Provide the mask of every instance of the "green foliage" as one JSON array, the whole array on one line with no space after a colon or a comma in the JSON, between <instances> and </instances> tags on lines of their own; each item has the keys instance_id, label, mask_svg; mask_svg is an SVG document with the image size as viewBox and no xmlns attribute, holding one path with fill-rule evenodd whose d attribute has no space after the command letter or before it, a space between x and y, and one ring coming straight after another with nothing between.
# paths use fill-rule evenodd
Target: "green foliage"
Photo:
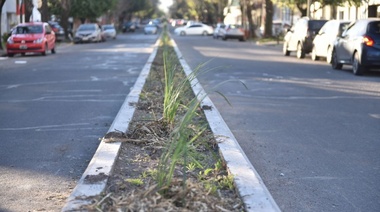
<instances>
[{"instance_id":1,"label":"green foliage","mask_svg":"<svg viewBox=\"0 0 380 212\"><path fill-rule=\"evenodd\" d=\"M112 9L114 9L117 4L118 0L106 0L108 1L102 0L70 0L71 7L70 14L72 17L82 19L88 19L92 21L94 21L99 17L104 14L108 11Z\"/></svg>"},{"instance_id":2,"label":"green foliage","mask_svg":"<svg viewBox=\"0 0 380 212\"><path fill-rule=\"evenodd\" d=\"M139 179L135 178L133 179L126 179L125 181L137 186L143 185L145 183L141 180L143 179Z\"/></svg>"},{"instance_id":3,"label":"green foliage","mask_svg":"<svg viewBox=\"0 0 380 212\"><path fill-rule=\"evenodd\" d=\"M228 5L228 0L185 0L187 1L181 0L174 0L171 8L170 9L172 16L172 18L192 20L196 20L204 22L211 24L223 20L223 9Z\"/></svg>"},{"instance_id":4,"label":"green foliage","mask_svg":"<svg viewBox=\"0 0 380 212\"><path fill-rule=\"evenodd\" d=\"M306 16L307 10L306 12L307 9L305 5L307 4L307 0L273 0L273 2L280 6L285 6L293 9L297 8L302 14L302 16ZM346 2L350 4L351 5L359 6L362 2L362 0L310 0L310 4L315 4L313 3L317 2L321 3L319 8L315 8L315 11L321 9L326 6L330 5L331 6L343 6Z\"/></svg>"},{"instance_id":5,"label":"green foliage","mask_svg":"<svg viewBox=\"0 0 380 212\"><path fill-rule=\"evenodd\" d=\"M3 33L1 41L2 41L2 44L5 44L10 36L10 34L6 32L4 33Z\"/></svg>"}]
</instances>

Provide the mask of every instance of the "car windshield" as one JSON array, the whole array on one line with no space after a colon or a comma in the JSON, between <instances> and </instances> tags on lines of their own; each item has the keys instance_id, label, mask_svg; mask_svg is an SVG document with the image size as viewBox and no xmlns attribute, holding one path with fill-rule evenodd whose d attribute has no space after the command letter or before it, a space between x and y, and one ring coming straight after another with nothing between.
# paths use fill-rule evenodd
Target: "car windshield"
<instances>
[{"instance_id":1,"label":"car windshield","mask_svg":"<svg viewBox=\"0 0 380 212\"><path fill-rule=\"evenodd\" d=\"M18 26L15 31L15 34L39 34L43 32L43 30L42 25L37 25L33 26Z\"/></svg>"},{"instance_id":2,"label":"car windshield","mask_svg":"<svg viewBox=\"0 0 380 212\"><path fill-rule=\"evenodd\" d=\"M78 29L78 31L88 31L95 30L95 26L93 25L81 25Z\"/></svg>"},{"instance_id":3,"label":"car windshield","mask_svg":"<svg viewBox=\"0 0 380 212\"><path fill-rule=\"evenodd\" d=\"M373 22L369 23L369 29L368 29L370 33L379 34L380 34L380 21L375 21L377 22Z\"/></svg>"}]
</instances>

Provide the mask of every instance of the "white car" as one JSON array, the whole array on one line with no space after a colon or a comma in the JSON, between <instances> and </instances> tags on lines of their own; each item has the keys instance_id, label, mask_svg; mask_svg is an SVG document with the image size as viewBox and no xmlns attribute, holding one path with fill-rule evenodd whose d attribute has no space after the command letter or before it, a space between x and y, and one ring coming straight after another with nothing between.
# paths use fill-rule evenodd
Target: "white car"
<instances>
[{"instance_id":1,"label":"white car","mask_svg":"<svg viewBox=\"0 0 380 212\"><path fill-rule=\"evenodd\" d=\"M174 32L175 32L175 34L183 36L188 35L204 35L202 36L212 35L214 30L213 29L212 27L205 24L200 23L196 23L194 24L189 25L182 27L176 28Z\"/></svg>"},{"instance_id":2,"label":"white car","mask_svg":"<svg viewBox=\"0 0 380 212\"><path fill-rule=\"evenodd\" d=\"M74 43L91 42L100 42L102 41L102 37L101 30L98 24L93 24L95 23L91 24L81 24L78 28L75 34L74 41Z\"/></svg>"},{"instance_id":3,"label":"white car","mask_svg":"<svg viewBox=\"0 0 380 212\"><path fill-rule=\"evenodd\" d=\"M102 25L102 35L105 39L109 38L116 39L117 32L116 31L115 27L112 25Z\"/></svg>"}]
</instances>

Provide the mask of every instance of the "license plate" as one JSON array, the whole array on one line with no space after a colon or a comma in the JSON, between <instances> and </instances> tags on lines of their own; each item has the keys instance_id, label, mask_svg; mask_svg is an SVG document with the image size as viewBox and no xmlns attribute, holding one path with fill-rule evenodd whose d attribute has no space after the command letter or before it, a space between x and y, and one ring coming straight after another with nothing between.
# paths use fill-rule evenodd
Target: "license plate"
<instances>
[{"instance_id":1,"label":"license plate","mask_svg":"<svg viewBox=\"0 0 380 212\"><path fill-rule=\"evenodd\" d=\"M27 46L23 45L22 45L18 48L23 49L27 49Z\"/></svg>"}]
</instances>

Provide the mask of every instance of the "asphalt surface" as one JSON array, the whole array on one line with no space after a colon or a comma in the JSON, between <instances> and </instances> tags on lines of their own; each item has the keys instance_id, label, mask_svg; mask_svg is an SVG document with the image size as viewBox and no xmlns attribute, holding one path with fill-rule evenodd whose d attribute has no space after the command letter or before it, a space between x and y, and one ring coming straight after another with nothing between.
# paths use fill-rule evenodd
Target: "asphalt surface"
<instances>
[{"instance_id":1,"label":"asphalt surface","mask_svg":"<svg viewBox=\"0 0 380 212\"><path fill-rule=\"evenodd\" d=\"M173 36L188 64L193 68L203 64L202 69L208 72L197 76L249 159L260 175L271 194L282 211L379 211L380 207L380 159L379 155L380 145L380 72L373 72L361 77L355 76L351 73L350 66L344 66L342 71L331 70L331 66L322 61L312 61L309 56L303 60L297 59L293 53L290 57L282 56L282 45L262 46L251 43L234 40L215 40L209 37ZM222 92L233 106L228 105L224 98L214 91ZM242 81L248 88L246 89L238 80Z\"/></svg>"},{"instance_id":2,"label":"asphalt surface","mask_svg":"<svg viewBox=\"0 0 380 212\"><path fill-rule=\"evenodd\" d=\"M120 35L116 40L110 40L104 43L73 45L58 45L56 54L49 54L45 57L38 55L16 56L12 58L0 58L0 134L1 138L0 149L0 211L59 211L62 207L92 158L100 142L99 138L103 137L107 131L152 51L158 35L145 35L136 33Z\"/></svg>"}]
</instances>

